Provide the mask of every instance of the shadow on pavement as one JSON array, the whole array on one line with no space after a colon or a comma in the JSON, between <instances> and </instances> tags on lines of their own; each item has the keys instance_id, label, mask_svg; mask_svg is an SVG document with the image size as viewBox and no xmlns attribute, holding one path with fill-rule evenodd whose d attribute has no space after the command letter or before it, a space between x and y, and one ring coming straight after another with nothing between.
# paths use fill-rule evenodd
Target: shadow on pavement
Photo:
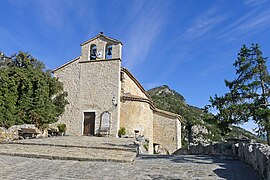
<instances>
[{"instance_id":1,"label":"shadow on pavement","mask_svg":"<svg viewBox=\"0 0 270 180\"><path fill-rule=\"evenodd\" d=\"M215 164L217 165L217 168L212 171L219 177L222 178L229 180L259 180L261 179L254 169L253 169L248 165L238 160L228 160L217 157L202 155L141 155L137 158L139 159L148 160L156 160L161 159L159 160L165 159L175 163L179 163L184 165L186 163L206 165Z\"/></svg>"}]
</instances>

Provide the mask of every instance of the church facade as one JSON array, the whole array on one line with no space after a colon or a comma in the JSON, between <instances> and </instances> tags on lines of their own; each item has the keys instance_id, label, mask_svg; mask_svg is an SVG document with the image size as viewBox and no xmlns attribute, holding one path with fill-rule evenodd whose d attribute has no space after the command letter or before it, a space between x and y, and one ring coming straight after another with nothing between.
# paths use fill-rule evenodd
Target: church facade
<instances>
[{"instance_id":1,"label":"church facade","mask_svg":"<svg viewBox=\"0 0 270 180\"><path fill-rule=\"evenodd\" d=\"M81 55L67 63L57 68L53 71L54 75L63 83L64 90L68 92L68 98L69 104L66 105L64 114L59 117L59 122L67 124L67 133L77 135L98 135L105 134L112 137L118 137L118 132L120 128L125 128L128 137L134 137L135 133L143 136L149 141L148 150L151 155L154 151L154 146L158 145L170 153L181 147L181 116L162 110L156 108L148 94L134 76L126 69L121 66L122 58L122 43L115 39L105 36L102 32L96 36L88 40L81 44Z\"/></svg>"}]
</instances>

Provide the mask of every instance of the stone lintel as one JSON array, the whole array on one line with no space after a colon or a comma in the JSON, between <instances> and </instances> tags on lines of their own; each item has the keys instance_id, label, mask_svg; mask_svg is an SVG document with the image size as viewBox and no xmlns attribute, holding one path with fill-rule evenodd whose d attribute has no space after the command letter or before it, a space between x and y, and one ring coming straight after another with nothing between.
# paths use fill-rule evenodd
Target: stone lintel
<instances>
[{"instance_id":1,"label":"stone lintel","mask_svg":"<svg viewBox=\"0 0 270 180\"><path fill-rule=\"evenodd\" d=\"M91 63L98 62L111 61L123 61L119 58L115 58L113 59L105 59L91 60L87 60L79 61L79 63Z\"/></svg>"}]
</instances>

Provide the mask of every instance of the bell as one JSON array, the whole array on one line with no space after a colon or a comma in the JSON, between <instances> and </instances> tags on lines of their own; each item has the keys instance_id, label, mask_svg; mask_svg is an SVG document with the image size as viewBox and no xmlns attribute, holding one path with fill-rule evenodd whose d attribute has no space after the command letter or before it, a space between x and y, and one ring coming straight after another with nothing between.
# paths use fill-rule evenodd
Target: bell
<instances>
[{"instance_id":1,"label":"bell","mask_svg":"<svg viewBox=\"0 0 270 180\"><path fill-rule=\"evenodd\" d=\"M112 54L112 50L113 49L109 48L107 54L107 55L111 56Z\"/></svg>"},{"instance_id":2,"label":"bell","mask_svg":"<svg viewBox=\"0 0 270 180\"><path fill-rule=\"evenodd\" d=\"M96 51L91 51L90 56L90 60L95 60L96 58Z\"/></svg>"}]
</instances>

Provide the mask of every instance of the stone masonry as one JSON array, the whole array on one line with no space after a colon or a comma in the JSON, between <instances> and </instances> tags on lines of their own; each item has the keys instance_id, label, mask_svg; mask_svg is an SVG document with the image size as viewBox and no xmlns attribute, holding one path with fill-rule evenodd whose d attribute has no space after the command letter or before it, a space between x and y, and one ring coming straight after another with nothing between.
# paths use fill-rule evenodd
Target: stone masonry
<instances>
[{"instance_id":1,"label":"stone masonry","mask_svg":"<svg viewBox=\"0 0 270 180\"><path fill-rule=\"evenodd\" d=\"M157 143L161 144L162 146L161 148L165 147L167 151L171 154L175 151L175 147L176 145L177 149L181 148L181 142L180 144L181 136L181 124L178 120L178 119L173 116L169 116L165 114L164 114L160 111L155 111L154 116L154 129L153 127L154 133L154 142Z\"/></svg>"},{"instance_id":2,"label":"stone masonry","mask_svg":"<svg viewBox=\"0 0 270 180\"><path fill-rule=\"evenodd\" d=\"M187 180L221 180L225 179L232 180L257 180L261 179L251 167L239 161L229 160L222 160L208 156L180 155L182 156L141 156L131 163L106 162L94 161L67 161L63 160L33 159L0 155L0 179L67 179L71 180L76 179L102 179L106 180L115 179L169 179L174 180L178 179Z\"/></svg>"},{"instance_id":3,"label":"stone masonry","mask_svg":"<svg viewBox=\"0 0 270 180\"><path fill-rule=\"evenodd\" d=\"M134 131L139 131L140 135L144 136L148 143L148 150L151 155L154 151L153 144L159 144L170 153L181 147L181 123L182 119L179 115L160 110L155 107L152 100L137 79L126 69L121 67L122 59L122 42L106 36L102 32L100 34L88 40L81 44L81 55L73 60L55 69L54 74L64 84L64 90L68 92L68 97L69 104L66 106L64 114L59 118L59 122L67 124L67 133L77 135L89 135L85 133L91 129L90 135L97 135L101 135L103 114L107 113L108 129L107 134L112 137L117 137L120 127L125 128L127 132L127 137L135 137Z\"/></svg>"}]
</instances>

